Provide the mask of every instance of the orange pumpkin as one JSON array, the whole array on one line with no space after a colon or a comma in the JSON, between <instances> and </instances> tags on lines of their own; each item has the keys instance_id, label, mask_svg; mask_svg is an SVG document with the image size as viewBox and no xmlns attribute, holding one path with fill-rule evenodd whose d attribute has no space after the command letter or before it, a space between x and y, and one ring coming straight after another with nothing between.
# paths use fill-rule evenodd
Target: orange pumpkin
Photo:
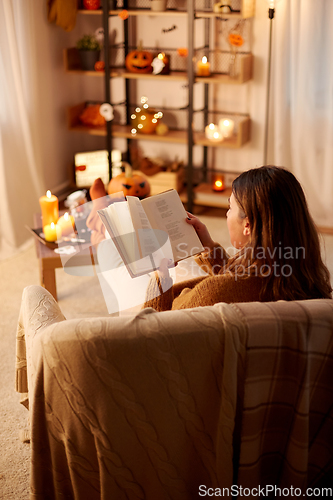
<instances>
[{"instance_id":1,"label":"orange pumpkin","mask_svg":"<svg viewBox=\"0 0 333 500\"><path fill-rule=\"evenodd\" d=\"M160 119L163 115L155 110L151 108L136 108L134 112L132 113L131 118L132 134L134 128L135 132L147 134L151 134L155 133L157 125Z\"/></svg>"},{"instance_id":2,"label":"orange pumpkin","mask_svg":"<svg viewBox=\"0 0 333 500\"><path fill-rule=\"evenodd\" d=\"M103 61L97 61L94 66L95 71L104 71L105 69L105 62Z\"/></svg>"},{"instance_id":3,"label":"orange pumpkin","mask_svg":"<svg viewBox=\"0 0 333 500\"><path fill-rule=\"evenodd\" d=\"M178 47L177 52L180 57L187 57L188 55L188 49L186 48L179 48Z\"/></svg>"},{"instance_id":4,"label":"orange pumpkin","mask_svg":"<svg viewBox=\"0 0 333 500\"><path fill-rule=\"evenodd\" d=\"M96 104L98 105L88 105L79 116L79 119L82 124L89 126L103 126L107 123L106 122L105 118L100 114L100 104Z\"/></svg>"},{"instance_id":5,"label":"orange pumpkin","mask_svg":"<svg viewBox=\"0 0 333 500\"><path fill-rule=\"evenodd\" d=\"M138 49L130 52L126 57L125 62L126 67L129 72L138 73L152 73L153 69L152 64L154 57L154 55L148 51L142 49L142 45L140 41Z\"/></svg>"},{"instance_id":6,"label":"orange pumpkin","mask_svg":"<svg viewBox=\"0 0 333 500\"><path fill-rule=\"evenodd\" d=\"M228 39L229 43L234 46L239 47L243 45L244 41L243 37L238 33L236 32L229 34Z\"/></svg>"},{"instance_id":7,"label":"orange pumpkin","mask_svg":"<svg viewBox=\"0 0 333 500\"><path fill-rule=\"evenodd\" d=\"M111 179L109 183L107 188L108 194L113 194L122 191L124 194L124 196L137 196L140 200L144 198L150 194L150 187L149 183L147 179L142 173L137 171L132 171L128 164L127 172L122 173Z\"/></svg>"},{"instance_id":8,"label":"orange pumpkin","mask_svg":"<svg viewBox=\"0 0 333 500\"><path fill-rule=\"evenodd\" d=\"M122 11L118 13L118 17L123 20L124 20L128 19L129 15L128 11L125 9L122 10Z\"/></svg>"}]
</instances>

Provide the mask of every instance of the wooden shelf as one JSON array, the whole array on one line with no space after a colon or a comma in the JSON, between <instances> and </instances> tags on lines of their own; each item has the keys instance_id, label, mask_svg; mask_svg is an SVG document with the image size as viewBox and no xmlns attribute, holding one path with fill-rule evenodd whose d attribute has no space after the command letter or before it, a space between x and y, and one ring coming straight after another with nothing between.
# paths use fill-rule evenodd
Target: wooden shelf
<instances>
[{"instance_id":1,"label":"wooden shelf","mask_svg":"<svg viewBox=\"0 0 333 500\"><path fill-rule=\"evenodd\" d=\"M77 13L79 14L86 15L102 15L103 13L103 9L92 10L84 9L78 9Z\"/></svg>"},{"instance_id":2,"label":"wooden shelf","mask_svg":"<svg viewBox=\"0 0 333 500\"><path fill-rule=\"evenodd\" d=\"M179 17L187 17L187 11L183 11L168 9L162 12L154 11L150 9L127 9L128 15L131 16L159 16L164 17L168 16ZM99 15L103 14L103 9L94 10L78 9L78 14L87 15ZM109 16L117 16L121 13L123 9L119 9L115 10L109 10Z\"/></svg>"},{"instance_id":3,"label":"wooden shelf","mask_svg":"<svg viewBox=\"0 0 333 500\"><path fill-rule=\"evenodd\" d=\"M252 78L252 74L253 58L252 54L240 54L239 56L240 68L239 75L234 79L227 74L214 73L208 77L196 77L194 82L198 82L212 84L228 84L237 85L242 84L248 81ZM125 68L110 68L110 77L114 78L117 77L129 79L153 79L159 81L163 80L184 81L188 81L187 71L170 71L170 74L166 75L142 74L128 72ZM74 48L69 48L63 50L63 55L65 71L68 73L84 75L96 77L104 77L104 71L85 71L81 69L81 67L78 49Z\"/></svg>"},{"instance_id":4,"label":"wooden shelf","mask_svg":"<svg viewBox=\"0 0 333 500\"><path fill-rule=\"evenodd\" d=\"M187 17L187 12L183 11L168 9L165 11L160 12L158 11L153 11L150 9L128 9L127 11L129 16L154 16L165 17L169 16L176 17ZM110 12L109 10L109 15L118 16L121 11L122 10L111 10Z\"/></svg>"},{"instance_id":5,"label":"wooden shelf","mask_svg":"<svg viewBox=\"0 0 333 500\"><path fill-rule=\"evenodd\" d=\"M239 148L248 142L250 138L250 127L251 121L249 117L245 116L238 121L237 132L231 138L226 138L221 142L212 142L206 138L204 132L194 132L194 144L202 146L229 148L235 149ZM138 133L135 135L131 134L131 125L124 125L112 124L112 133L114 137L138 140L145 140L157 142L187 144L188 138L187 130L170 130L166 135L162 136L155 134L146 134ZM106 127L102 126L89 127L80 123L79 116L85 108L85 103L81 103L68 109L67 116L67 121L69 130L83 133L91 135L106 136Z\"/></svg>"},{"instance_id":6,"label":"wooden shelf","mask_svg":"<svg viewBox=\"0 0 333 500\"><path fill-rule=\"evenodd\" d=\"M195 18L209 18L220 17L224 19L240 19L254 17L254 7L253 0L243 0L243 5L240 12L225 13L221 14L210 11L195 11ZM187 17L187 11L183 11L168 9L166 11L160 12L142 8L143 9L127 9L128 16L154 16L165 17L169 16L176 17ZM79 9L77 14L88 15L100 15L104 12L102 9L94 10ZM109 10L109 16L118 16L122 12L121 8L116 10Z\"/></svg>"},{"instance_id":7,"label":"wooden shelf","mask_svg":"<svg viewBox=\"0 0 333 500\"><path fill-rule=\"evenodd\" d=\"M193 189L194 197L193 201L194 205L211 207L222 208L229 208L229 200L232 191L230 187L221 192L214 192L210 184L203 183ZM180 194L181 202L186 203L187 201L187 194L185 190Z\"/></svg>"}]
</instances>

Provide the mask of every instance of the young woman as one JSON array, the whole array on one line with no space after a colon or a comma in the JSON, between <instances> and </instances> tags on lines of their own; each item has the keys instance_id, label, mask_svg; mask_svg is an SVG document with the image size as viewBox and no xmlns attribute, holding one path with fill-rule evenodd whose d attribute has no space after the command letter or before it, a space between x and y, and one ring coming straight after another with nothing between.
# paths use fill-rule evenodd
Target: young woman
<instances>
[{"instance_id":1,"label":"young woman","mask_svg":"<svg viewBox=\"0 0 333 500\"><path fill-rule=\"evenodd\" d=\"M194 215L188 214L187 222L194 227L206 251L196 258L198 264L210 275L189 280L173 285L169 274L166 260L162 262L160 268L151 279L147 289L145 307L152 307L158 311L212 305L218 302L237 302L291 300L299 300L317 298L333 298L329 272L322 260L318 235L315 226L309 213L303 190L294 175L286 169L272 166L263 166L243 173L233 181L229 209L227 213L227 224L232 245L239 250L235 256L229 257L223 248L213 241L205 225Z\"/></svg>"}]
</instances>

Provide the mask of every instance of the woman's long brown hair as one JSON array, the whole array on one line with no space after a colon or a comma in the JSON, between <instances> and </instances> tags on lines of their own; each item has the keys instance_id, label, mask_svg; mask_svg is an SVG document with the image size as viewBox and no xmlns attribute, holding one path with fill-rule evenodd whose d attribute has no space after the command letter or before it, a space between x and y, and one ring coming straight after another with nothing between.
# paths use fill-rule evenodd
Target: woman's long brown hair
<instances>
[{"instance_id":1,"label":"woman's long brown hair","mask_svg":"<svg viewBox=\"0 0 333 500\"><path fill-rule=\"evenodd\" d=\"M251 233L250 240L246 246L234 257L228 262L228 271L233 274L237 273L238 266L243 266L244 276L253 275L265 276L263 282L262 295L268 300L299 300L313 298L331 298L332 291L329 272L322 260L319 237L314 223L310 215L303 190L299 182L291 172L283 168L272 166L263 166L243 173L233 181L232 191L240 207L249 221Z\"/></svg>"}]
</instances>

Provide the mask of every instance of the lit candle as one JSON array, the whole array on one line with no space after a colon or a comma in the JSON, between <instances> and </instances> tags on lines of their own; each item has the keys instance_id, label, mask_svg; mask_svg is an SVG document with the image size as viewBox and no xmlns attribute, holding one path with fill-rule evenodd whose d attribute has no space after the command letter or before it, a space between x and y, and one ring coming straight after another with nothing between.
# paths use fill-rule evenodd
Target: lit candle
<instances>
[{"instance_id":1,"label":"lit candle","mask_svg":"<svg viewBox=\"0 0 333 500\"><path fill-rule=\"evenodd\" d=\"M61 229L53 222L51 222L51 224L46 225L43 227L44 237L45 235L45 240L49 242L53 242L61 238Z\"/></svg>"},{"instance_id":2,"label":"lit candle","mask_svg":"<svg viewBox=\"0 0 333 500\"><path fill-rule=\"evenodd\" d=\"M224 183L224 179L223 175L215 175L213 178L213 184L212 189L217 192L225 191L224 190L225 188Z\"/></svg>"},{"instance_id":3,"label":"lit candle","mask_svg":"<svg viewBox=\"0 0 333 500\"><path fill-rule=\"evenodd\" d=\"M74 231L75 225L75 221L73 216L68 214L68 212L66 212L63 216L59 218L57 225L59 226L61 230L62 236L67 236L73 233Z\"/></svg>"},{"instance_id":4,"label":"lit candle","mask_svg":"<svg viewBox=\"0 0 333 500\"><path fill-rule=\"evenodd\" d=\"M111 154L112 166L112 177L116 177L116 176L121 174L122 172L122 154L120 150L112 150Z\"/></svg>"},{"instance_id":5,"label":"lit candle","mask_svg":"<svg viewBox=\"0 0 333 500\"><path fill-rule=\"evenodd\" d=\"M207 60L207 58L205 55L200 62L199 60L197 63L197 76L210 76L210 64Z\"/></svg>"},{"instance_id":6,"label":"lit candle","mask_svg":"<svg viewBox=\"0 0 333 500\"><path fill-rule=\"evenodd\" d=\"M224 118L219 120L219 128L224 137L230 137L233 135L234 127L234 121L230 119L226 119Z\"/></svg>"},{"instance_id":7,"label":"lit candle","mask_svg":"<svg viewBox=\"0 0 333 500\"><path fill-rule=\"evenodd\" d=\"M45 196L40 197L39 201L41 209L42 215L42 226L50 225L52 222L56 223L59 217L59 207L58 198L50 193L52 192L48 190Z\"/></svg>"},{"instance_id":8,"label":"lit candle","mask_svg":"<svg viewBox=\"0 0 333 500\"><path fill-rule=\"evenodd\" d=\"M205 127L205 134L206 138L210 140L215 142L219 142L223 140L223 136L218 126L212 123L211 123Z\"/></svg>"}]
</instances>

